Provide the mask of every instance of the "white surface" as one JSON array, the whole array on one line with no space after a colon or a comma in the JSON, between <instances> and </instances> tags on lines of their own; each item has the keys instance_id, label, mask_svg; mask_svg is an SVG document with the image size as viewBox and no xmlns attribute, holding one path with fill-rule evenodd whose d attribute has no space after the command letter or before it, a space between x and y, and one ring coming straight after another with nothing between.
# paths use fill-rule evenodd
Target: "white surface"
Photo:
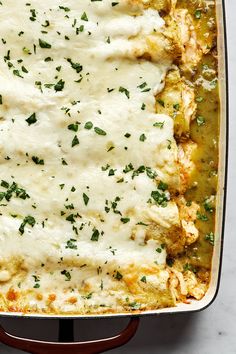
<instances>
[{"instance_id":1,"label":"white surface","mask_svg":"<svg viewBox=\"0 0 236 354\"><path fill-rule=\"evenodd\" d=\"M235 94L236 84L236 23L235 19L236 7L236 0L226 0L228 29L229 68L231 107L230 122L230 145L228 197L224 255L222 279L219 294L214 304L208 309L203 312L195 314L168 316L158 318L154 317L143 319L135 337L130 343L123 347L109 352L115 354L121 353L128 354L152 354L156 353L167 354L216 354L220 353L231 354L236 354L236 334L235 330L236 308L236 284L235 280L236 266L235 258L236 242L235 232L236 228L236 213L235 209L236 191L236 140L235 136L236 132L236 121L233 112L236 112L236 98ZM0 323L20 334L36 338L55 339L57 331L57 324L55 321L47 322L43 321L37 322L33 320L28 321L1 320ZM92 338L94 333L107 335L112 333L112 328L114 328L113 334L118 327L117 322L121 323L120 328L125 324L124 320L114 320L101 323L94 321L88 323L84 323L84 328L82 331L81 321L77 322L76 327L76 333L80 333L82 338L87 337ZM22 352L2 346L0 346L0 353L7 354L20 354Z\"/></svg>"}]
</instances>

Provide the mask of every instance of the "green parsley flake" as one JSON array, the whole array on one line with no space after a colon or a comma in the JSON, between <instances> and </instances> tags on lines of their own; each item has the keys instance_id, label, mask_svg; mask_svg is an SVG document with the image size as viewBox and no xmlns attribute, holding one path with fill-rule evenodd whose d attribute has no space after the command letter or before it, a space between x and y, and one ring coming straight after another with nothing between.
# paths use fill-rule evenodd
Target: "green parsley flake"
<instances>
[{"instance_id":1,"label":"green parsley flake","mask_svg":"<svg viewBox=\"0 0 236 354\"><path fill-rule=\"evenodd\" d=\"M96 228L95 230L94 228L93 233L91 237L91 241L98 241L99 239L100 233Z\"/></svg>"},{"instance_id":2,"label":"green parsley flake","mask_svg":"<svg viewBox=\"0 0 236 354\"><path fill-rule=\"evenodd\" d=\"M71 147L72 146L73 147L77 145L79 145L79 143L80 143L78 138L77 135L75 135L72 141Z\"/></svg>"},{"instance_id":3,"label":"green parsley flake","mask_svg":"<svg viewBox=\"0 0 236 354\"><path fill-rule=\"evenodd\" d=\"M147 138L145 134L141 134L140 138L138 139L142 142L144 142Z\"/></svg>"},{"instance_id":4,"label":"green parsley flake","mask_svg":"<svg viewBox=\"0 0 236 354\"><path fill-rule=\"evenodd\" d=\"M25 217L19 228L19 230L21 234L24 234L24 229L27 224L31 226L32 227L34 227L35 223L36 223L35 218L29 215L30 216Z\"/></svg>"},{"instance_id":5,"label":"green parsley flake","mask_svg":"<svg viewBox=\"0 0 236 354\"><path fill-rule=\"evenodd\" d=\"M195 11L195 18L197 19L201 19L201 14L202 16L201 9L200 11L199 9Z\"/></svg>"},{"instance_id":6,"label":"green parsley flake","mask_svg":"<svg viewBox=\"0 0 236 354\"><path fill-rule=\"evenodd\" d=\"M151 194L151 196L157 204L163 207L166 207L169 200L166 194L165 193L161 193L158 191L153 191Z\"/></svg>"},{"instance_id":7,"label":"green parsley flake","mask_svg":"<svg viewBox=\"0 0 236 354\"><path fill-rule=\"evenodd\" d=\"M198 220L205 221L205 222L208 221L208 217L204 214L201 214L198 210L197 212L197 218Z\"/></svg>"},{"instance_id":8,"label":"green parsley flake","mask_svg":"<svg viewBox=\"0 0 236 354\"><path fill-rule=\"evenodd\" d=\"M40 157L34 156L33 155L32 160L36 165L44 165L44 160L39 158Z\"/></svg>"},{"instance_id":9,"label":"green parsley flake","mask_svg":"<svg viewBox=\"0 0 236 354\"><path fill-rule=\"evenodd\" d=\"M93 127L93 123L91 121L87 121L89 122L86 122L84 128L88 130L91 130Z\"/></svg>"},{"instance_id":10,"label":"green parsley flake","mask_svg":"<svg viewBox=\"0 0 236 354\"><path fill-rule=\"evenodd\" d=\"M118 271L116 271L116 273L114 277L116 277L114 278L120 281L123 277L123 275Z\"/></svg>"},{"instance_id":11,"label":"green parsley flake","mask_svg":"<svg viewBox=\"0 0 236 354\"><path fill-rule=\"evenodd\" d=\"M77 249L77 245L75 243L78 241L75 239L69 239L66 244L65 248L68 249L72 249L76 250Z\"/></svg>"},{"instance_id":12,"label":"green parsley flake","mask_svg":"<svg viewBox=\"0 0 236 354\"><path fill-rule=\"evenodd\" d=\"M121 222L125 224L129 222L130 220L130 218L121 218L121 220L120 218Z\"/></svg>"},{"instance_id":13,"label":"green parsley flake","mask_svg":"<svg viewBox=\"0 0 236 354\"><path fill-rule=\"evenodd\" d=\"M165 122L157 122L153 124L153 126L158 128L163 129L164 125Z\"/></svg>"},{"instance_id":14,"label":"green parsley flake","mask_svg":"<svg viewBox=\"0 0 236 354\"><path fill-rule=\"evenodd\" d=\"M68 126L68 130L70 130L76 132L78 131L78 127L79 127L78 123L74 123L69 125Z\"/></svg>"},{"instance_id":15,"label":"green parsley flake","mask_svg":"<svg viewBox=\"0 0 236 354\"><path fill-rule=\"evenodd\" d=\"M205 240L209 242L212 246L214 246L215 240L215 236L213 232L211 232L205 236Z\"/></svg>"},{"instance_id":16,"label":"green parsley flake","mask_svg":"<svg viewBox=\"0 0 236 354\"><path fill-rule=\"evenodd\" d=\"M61 271L61 274L65 276L66 280L65 278L65 281L70 281L71 279L71 275L69 271L65 270Z\"/></svg>"},{"instance_id":17,"label":"green parsley flake","mask_svg":"<svg viewBox=\"0 0 236 354\"><path fill-rule=\"evenodd\" d=\"M50 44L45 41L41 39L39 39L39 46L42 48L46 49L50 49L52 47L51 44Z\"/></svg>"},{"instance_id":18,"label":"green parsley flake","mask_svg":"<svg viewBox=\"0 0 236 354\"><path fill-rule=\"evenodd\" d=\"M62 79L58 81L54 86L54 90L57 92L62 91L64 88L65 83Z\"/></svg>"},{"instance_id":19,"label":"green parsley flake","mask_svg":"<svg viewBox=\"0 0 236 354\"><path fill-rule=\"evenodd\" d=\"M73 61L69 58L66 60L70 63L72 68L78 73L79 73L83 70L83 66L79 63L77 63L71 62Z\"/></svg>"},{"instance_id":20,"label":"green parsley flake","mask_svg":"<svg viewBox=\"0 0 236 354\"><path fill-rule=\"evenodd\" d=\"M84 12L81 17L81 20L86 21L88 21L88 18L86 13Z\"/></svg>"},{"instance_id":21,"label":"green parsley flake","mask_svg":"<svg viewBox=\"0 0 236 354\"><path fill-rule=\"evenodd\" d=\"M197 120L196 118L197 124L198 126L202 126L205 125L206 122L204 117L202 116L197 116Z\"/></svg>"},{"instance_id":22,"label":"green parsley flake","mask_svg":"<svg viewBox=\"0 0 236 354\"><path fill-rule=\"evenodd\" d=\"M29 126L36 123L37 121L36 115L34 112L30 117L26 119L26 123L27 122Z\"/></svg>"},{"instance_id":23,"label":"green parsley flake","mask_svg":"<svg viewBox=\"0 0 236 354\"><path fill-rule=\"evenodd\" d=\"M130 96L130 93L127 89L123 87L119 87L119 92L124 93L125 93L126 96L129 100Z\"/></svg>"},{"instance_id":24,"label":"green parsley flake","mask_svg":"<svg viewBox=\"0 0 236 354\"><path fill-rule=\"evenodd\" d=\"M89 198L84 192L83 195L84 204L87 206L89 201Z\"/></svg>"},{"instance_id":25,"label":"green parsley flake","mask_svg":"<svg viewBox=\"0 0 236 354\"><path fill-rule=\"evenodd\" d=\"M106 136L107 134L105 131L98 127L95 127L94 130L98 135Z\"/></svg>"}]
</instances>

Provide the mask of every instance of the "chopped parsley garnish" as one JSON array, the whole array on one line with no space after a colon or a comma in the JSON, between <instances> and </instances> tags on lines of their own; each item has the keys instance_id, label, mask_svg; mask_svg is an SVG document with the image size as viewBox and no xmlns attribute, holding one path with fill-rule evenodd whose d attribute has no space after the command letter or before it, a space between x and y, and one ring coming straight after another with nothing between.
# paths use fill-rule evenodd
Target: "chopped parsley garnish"
<instances>
[{"instance_id":1,"label":"chopped parsley garnish","mask_svg":"<svg viewBox=\"0 0 236 354\"><path fill-rule=\"evenodd\" d=\"M109 169L110 165L108 163L106 166L102 166L101 169L103 171L107 171Z\"/></svg>"},{"instance_id":2,"label":"chopped parsley garnish","mask_svg":"<svg viewBox=\"0 0 236 354\"><path fill-rule=\"evenodd\" d=\"M2 187L7 189L7 191L1 192L0 193L0 201L4 199L4 198L8 201L10 201L13 196L24 200L30 197L23 188L20 188L14 181L11 185L7 182L3 180L2 179L1 184Z\"/></svg>"},{"instance_id":3,"label":"chopped parsley garnish","mask_svg":"<svg viewBox=\"0 0 236 354\"><path fill-rule=\"evenodd\" d=\"M36 113L33 113L30 117L26 119L26 123L27 122L29 126L36 123L37 122Z\"/></svg>"},{"instance_id":4,"label":"chopped parsley garnish","mask_svg":"<svg viewBox=\"0 0 236 354\"><path fill-rule=\"evenodd\" d=\"M197 116L197 120L196 118L197 124L198 126L202 126L205 125L205 121L206 122L204 117L202 116Z\"/></svg>"},{"instance_id":5,"label":"chopped parsley garnish","mask_svg":"<svg viewBox=\"0 0 236 354\"><path fill-rule=\"evenodd\" d=\"M199 9L195 11L195 18L197 19L201 19L201 14L202 16L201 9L200 11Z\"/></svg>"},{"instance_id":6,"label":"chopped parsley garnish","mask_svg":"<svg viewBox=\"0 0 236 354\"><path fill-rule=\"evenodd\" d=\"M163 207L166 207L169 200L166 194L164 193L162 193L158 191L152 191L151 196L157 204Z\"/></svg>"},{"instance_id":7,"label":"chopped parsley garnish","mask_svg":"<svg viewBox=\"0 0 236 354\"><path fill-rule=\"evenodd\" d=\"M84 299L88 299L88 300L92 298L93 293L92 292L87 295L81 297Z\"/></svg>"},{"instance_id":8,"label":"chopped parsley garnish","mask_svg":"<svg viewBox=\"0 0 236 354\"><path fill-rule=\"evenodd\" d=\"M141 136L139 138L140 141L143 142L147 139L146 135L145 134L141 134Z\"/></svg>"},{"instance_id":9,"label":"chopped parsley garnish","mask_svg":"<svg viewBox=\"0 0 236 354\"><path fill-rule=\"evenodd\" d=\"M130 164L126 165L124 169L123 170L124 173L127 173L133 170L134 170L134 168L131 162Z\"/></svg>"},{"instance_id":10,"label":"chopped parsley garnish","mask_svg":"<svg viewBox=\"0 0 236 354\"><path fill-rule=\"evenodd\" d=\"M183 266L183 270L184 272L191 271L195 273L197 272L197 271L193 265L189 263L187 263Z\"/></svg>"},{"instance_id":11,"label":"chopped parsley garnish","mask_svg":"<svg viewBox=\"0 0 236 354\"><path fill-rule=\"evenodd\" d=\"M73 61L69 58L66 60L70 63L72 68L78 73L79 73L83 70L83 66L79 63L77 63L71 62Z\"/></svg>"},{"instance_id":12,"label":"chopped parsley garnish","mask_svg":"<svg viewBox=\"0 0 236 354\"><path fill-rule=\"evenodd\" d=\"M116 271L116 273L114 277L116 277L114 278L120 281L123 277L123 275L118 271Z\"/></svg>"},{"instance_id":13,"label":"chopped parsley garnish","mask_svg":"<svg viewBox=\"0 0 236 354\"><path fill-rule=\"evenodd\" d=\"M22 51L26 54L31 55L32 54L30 50L31 49L29 49L25 47L23 47Z\"/></svg>"},{"instance_id":14,"label":"chopped parsley garnish","mask_svg":"<svg viewBox=\"0 0 236 354\"><path fill-rule=\"evenodd\" d=\"M65 276L66 280L65 278L65 281L70 281L71 279L71 275L69 271L65 270L61 271L61 274Z\"/></svg>"},{"instance_id":15,"label":"chopped parsley garnish","mask_svg":"<svg viewBox=\"0 0 236 354\"><path fill-rule=\"evenodd\" d=\"M130 93L127 89L123 87L119 87L119 92L124 93L125 93L126 96L129 100L130 96Z\"/></svg>"},{"instance_id":16,"label":"chopped parsley garnish","mask_svg":"<svg viewBox=\"0 0 236 354\"><path fill-rule=\"evenodd\" d=\"M65 12L69 12L70 10L70 8L62 6L59 6L59 8L64 10Z\"/></svg>"},{"instance_id":17,"label":"chopped parsley garnish","mask_svg":"<svg viewBox=\"0 0 236 354\"><path fill-rule=\"evenodd\" d=\"M75 217L77 215L71 214L70 215L66 217L66 220L72 223L72 224L76 222Z\"/></svg>"},{"instance_id":18,"label":"chopped parsley garnish","mask_svg":"<svg viewBox=\"0 0 236 354\"><path fill-rule=\"evenodd\" d=\"M38 289L40 286L39 281L40 283L40 278L36 275L32 275L33 279L34 277L35 285L34 284L33 288Z\"/></svg>"},{"instance_id":19,"label":"chopped parsley garnish","mask_svg":"<svg viewBox=\"0 0 236 354\"><path fill-rule=\"evenodd\" d=\"M143 103L141 107L141 110L145 110L146 106L144 103Z\"/></svg>"},{"instance_id":20,"label":"chopped parsley garnish","mask_svg":"<svg viewBox=\"0 0 236 354\"><path fill-rule=\"evenodd\" d=\"M81 17L81 20L86 21L88 21L88 18L86 12L84 12Z\"/></svg>"},{"instance_id":21,"label":"chopped parsley garnish","mask_svg":"<svg viewBox=\"0 0 236 354\"><path fill-rule=\"evenodd\" d=\"M77 132L79 127L78 123L75 123L68 125L68 130L70 130L76 132Z\"/></svg>"},{"instance_id":22,"label":"chopped parsley garnish","mask_svg":"<svg viewBox=\"0 0 236 354\"><path fill-rule=\"evenodd\" d=\"M125 224L129 222L130 220L130 218L122 218L120 219L123 224Z\"/></svg>"},{"instance_id":23,"label":"chopped parsley garnish","mask_svg":"<svg viewBox=\"0 0 236 354\"><path fill-rule=\"evenodd\" d=\"M196 98L196 102L200 103L204 101L204 98L201 96L200 96Z\"/></svg>"},{"instance_id":24,"label":"chopped parsley garnish","mask_svg":"<svg viewBox=\"0 0 236 354\"><path fill-rule=\"evenodd\" d=\"M5 188L9 188L9 183L3 180L1 182L1 186Z\"/></svg>"},{"instance_id":25,"label":"chopped parsley garnish","mask_svg":"<svg viewBox=\"0 0 236 354\"><path fill-rule=\"evenodd\" d=\"M96 134L104 136L108 134L105 132L105 131L98 127L95 127L94 130L96 133Z\"/></svg>"},{"instance_id":26,"label":"chopped parsley garnish","mask_svg":"<svg viewBox=\"0 0 236 354\"><path fill-rule=\"evenodd\" d=\"M172 267L173 266L175 261L174 258L168 257L167 256L166 262L169 267Z\"/></svg>"},{"instance_id":27,"label":"chopped parsley garnish","mask_svg":"<svg viewBox=\"0 0 236 354\"><path fill-rule=\"evenodd\" d=\"M139 310L141 305L140 304L136 302L133 302L128 305L130 306L132 310Z\"/></svg>"},{"instance_id":28,"label":"chopped parsley garnish","mask_svg":"<svg viewBox=\"0 0 236 354\"><path fill-rule=\"evenodd\" d=\"M208 221L208 217L204 214L201 214L198 210L197 212L197 219L203 221Z\"/></svg>"},{"instance_id":29,"label":"chopped parsley garnish","mask_svg":"<svg viewBox=\"0 0 236 354\"><path fill-rule=\"evenodd\" d=\"M147 283L147 281L146 276L143 276L140 280L141 282L146 283Z\"/></svg>"},{"instance_id":30,"label":"chopped parsley garnish","mask_svg":"<svg viewBox=\"0 0 236 354\"><path fill-rule=\"evenodd\" d=\"M67 166L68 164L64 158L61 158L61 161L62 165Z\"/></svg>"},{"instance_id":31,"label":"chopped parsley garnish","mask_svg":"<svg viewBox=\"0 0 236 354\"><path fill-rule=\"evenodd\" d=\"M211 232L205 236L205 240L209 242L212 246L214 246L215 238L215 236L213 232Z\"/></svg>"},{"instance_id":32,"label":"chopped parsley garnish","mask_svg":"<svg viewBox=\"0 0 236 354\"><path fill-rule=\"evenodd\" d=\"M35 282L39 282L40 280L40 278L36 275L32 275L32 277L33 277Z\"/></svg>"},{"instance_id":33,"label":"chopped parsley garnish","mask_svg":"<svg viewBox=\"0 0 236 354\"><path fill-rule=\"evenodd\" d=\"M19 70L13 70L13 74L16 76L21 77L19 78L23 78L23 76L21 76Z\"/></svg>"},{"instance_id":34,"label":"chopped parsley garnish","mask_svg":"<svg viewBox=\"0 0 236 354\"><path fill-rule=\"evenodd\" d=\"M62 91L64 88L65 83L62 79L58 81L54 86L54 90L57 92Z\"/></svg>"},{"instance_id":35,"label":"chopped parsley garnish","mask_svg":"<svg viewBox=\"0 0 236 354\"><path fill-rule=\"evenodd\" d=\"M160 181L158 185L158 189L163 190L161 191L166 191L168 188L168 184L164 183L165 182Z\"/></svg>"},{"instance_id":36,"label":"chopped parsley garnish","mask_svg":"<svg viewBox=\"0 0 236 354\"><path fill-rule=\"evenodd\" d=\"M163 100L159 99L157 99L157 102L163 107L165 107L165 102Z\"/></svg>"},{"instance_id":37,"label":"chopped parsley garnish","mask_svg":"<svg viewBox=\"0 0 236 354\"><path fill-rule=\"evenodd\" d=\"M84 192L83 195L84 204L87 206L89 201L89 198Z\"/></svg>"},{"instance_id":38,"label":"chopped parsley garnish","mask_svg":"<svg viewBox=\"0 0 236 354\"><path fill-rule=\"evenodd\" d=\"M116 169L110 169L108 173L108 176L114 176L115 174Z\"/></svg>"},{"instance_id":39,"label":"chopped parsley garnish","mask_svg":"<svg viewBox=\"0 0 236 354\"><path fill-rule=\"evenodd\" d=\"M44 160L39 158L40 157L34 156L33 155L32 160L33 162L38 165L44 165Z\"/></svg>"},{"instance_id":40,"label":"chopped parsley garnish","mask_svg":"<svg viewBox=\"0 0 236 354\"><path fill-rule=\"evenodd\" d=\"M144 83L140 84L142 85L136 86L141 89L141 92L148 92L152 89L151 88L147 88L147 84L145 81Z\"/></svg>"},{"instance_id":41,"label":"chopped parsley garnish","mask_svg":"<svg viewBox=\"0 0 236 354\"><path fill-rule=\"evenodd\" d=\"M149 167L145 167L144 165L141 165L139 168L133 171L132 178L133 180L136 176L140 176L139 175L146 172L147 176L151 179L155 179L157 177L157 173Z\"/></svg>"},{"instance_id":42,"label":"chopped parsley garnish","mask_svg":"<svg viewBox=\"0 0 236 354\"><path fill-rule=\"evenodd\" d=\"M91 237L91 241L98 241L99 239L100 233L96 228L95 230L94 228L93 233Z\"/></svg>"},{"instance_id":43,"label":"chopped parsley garnish","mask_svg":"<svg viewBox=\"0 0 236 354\"><path fill-rule=\"evenodd\" d=\"M91 130L93 127L93 123L91 121L87 121L89 122L86 122L84 128L88 130Z\"/></svg>"},{"instance_id":44,"label":"chopped parsley garnish","mask_svg":"<svg viewBox=\"0 0 236 354\"><path fill-rule=\"evenodd\" d=\"M34 227L35 223L36 223L35 218L29 215L30 216L25 217L19 228L19 230L21 234L24 234L24 229L27 224L31 226L32 227Z\"/></svg>"},{"instance_id":45,"label":"chopped parsley garnish","mask_svg":"<svg viewBox=\"0 0 236 354\"><path fill-rule=\"evenodd\" d=\"M205 200L203 205L206 211L210 213L213 213L214 211L214 205L213 207L212 202L208 199L206 200Z\"/></svg>"},{"instance_id":46,"label":"chopped parsley garnish","mask_svg":"<svg viewBox=\"0 0 236 354\"><path fill-rule=\"evenodd\" d=\"M69 249L75 249L76 250L77 249L77 245L75 243L78 241L75 239L69 239L66 244L66 247L64 248Z\"/></svg>"},{"instance_id":47,"label":"chopped parsley garnish","mask_svg":"<svg viewBox=\"0 0 236 354\"><path fill-rule=\"evenodd\" d=\"M159 127L157 128L163 129L164 125L164 122L157 122L152 125L155 127Z\"/></svg>"},{"instance_id":48,"label":"chopped parsley garnish","mask_svg":"<svg viewBox=\"0 0 236 354\"><path fill-rule=\"evenodd\" d=\"M75 135L72 141L71 147L72 146L73 147L77 145L79 145L79 140L77 136L78 135Z\"/></svg>"},{"instance_id":49,"label":"chopped parsley garnish","mask_svg":"<svg viewBox=\"0 0 236 354\"><path fill-rule=\"evenodd\" d=\"M77 29L76 27L76 33L77 35L82 32L84 31L84 25L80 25Z\"/></svg>"},{"instance_id":50,"label":"chopped parsley garnish","mask_svg":"<svg viewBox=\"0 0 236 354\"><path fill-rule=\"evenodd\" d=\"M46 49L50 49L51 48L51 44L50 44L45 41L41 39L39 39L39 46L42 48Z\"/></svg>"},{"instance_id":51,"label":"chopped parsley garnish","mask_svg":"<svg viewBox=\"0 0 236 354\"><path fill-rule=\"evenodd\" d=\"M40 26L45 27L49 27L50 26L50 22L47 20L45 20L45 23Z\"/></svg>"},{"instance_id":52,"label":"chopped parsley garnish","mask_svg":"<svg viewBox=\"0 0 236 354\"><path fill-rule=\"evenodd\" d=\"M181 104L177 103L173 105L173 108L177 111L179 111L180 107L180 105Z\"/></svg>"}]
</instances>

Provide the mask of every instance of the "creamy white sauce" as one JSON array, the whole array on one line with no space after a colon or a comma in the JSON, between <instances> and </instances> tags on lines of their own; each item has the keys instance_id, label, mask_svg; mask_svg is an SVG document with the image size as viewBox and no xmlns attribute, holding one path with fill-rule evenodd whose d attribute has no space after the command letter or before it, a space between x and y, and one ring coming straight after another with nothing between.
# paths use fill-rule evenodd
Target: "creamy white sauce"
<instances>
[{"instance_id":1,"label":"creamy white sauce","mask_svg":"<svg viewBox=\"0 0 236 354\"><path fill-rule=\"evenodd\" d=\"M22 266L27 272L20 276L12 274L11 285L22 290L32 289L37 284L41 285L34 291L46 294L57 293L55 307L62 311L82 311L88 304L94 306L102 304L119 310L118 299L125 299L127 291L113 275L117 270L126 271L131 264L137 269L142 266L153 267L166 265L166 250L154 240L145 241L146 230L151 221L167 229L179 223L178 209L173 202L167 202L167 206L156 205L150 194L157 189L157 182L144 172L132 178L133 172L143 165L156 174L157 180L167 184L173 189L179 189L179 173L177 163L177 148L173 135L173 121L169 116L155 114L155 93L163 89L165 75L172 62L158 59L153 62L136 58L136 53L147 50L146 38L151 35L152 40L161 33L164 23L156 10L139 10L139 16L135 17L125 10L125 1L120 1L120 5L112 7L109 0L98 2L68 0L63 2L56 0L50 4L47 0L31 1L28 7L24 1L3 0L0 15L0 33L6 43L1 43L0 74L0 93L2 97L0 129L1 169L1 179L11 184L14 180L30 197L22 200L14 194L9 201L2 199L0 209L0 263L3 269L0 273L1 291L9 289L7 263L13 259L22 260ZM159 290L167 288L168 272L164 272L149 277L149 282ZM71 305L64 303L68 297L86 292L84 286L87 282L93 295L90 299L79 297L80 304ZM26 216L33 216L36 225L26 224L22 235L18 229ZM31 298L30 305L45 308L45 302ZM40 48L38 38L51 45L51 48ZM64 83L62 90L55 92L55 86L61 79ZM26 121L34 113L37 121L30 125ZM95 228L99 233L98 241L91 241ZM71 64L79 63L82 67L78 74ZM44 165L33 163L32 156L44 161ZM105 135L96 134L94 127L101 128ZM79 128L77 132L66 128L72 124ZM64 270L69 271L71 279L60 273ZM72 148L72 141L76 136L79 143ZM86 122L92 122L93 128L85 129ZM65 220L70 214L74 215L72 222ZM6 192L8 188L1 186L1 193ZM124 173L129 167L132 163L131 172ZM38 281L32 275L37 275Z\"/></svg>"}]
</instances>

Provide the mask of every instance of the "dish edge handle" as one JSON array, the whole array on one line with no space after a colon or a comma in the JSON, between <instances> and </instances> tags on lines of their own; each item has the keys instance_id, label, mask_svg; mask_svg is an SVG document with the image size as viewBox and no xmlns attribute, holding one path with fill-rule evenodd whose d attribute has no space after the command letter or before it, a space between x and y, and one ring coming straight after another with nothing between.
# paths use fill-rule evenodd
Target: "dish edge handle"
<instances>
[{"instance_id":1,"label":"dish edge handle","mask_svg":"<svg viewBox=\"0 0 236 354\"><path fill-rule=\"evenodd\" d=\"M35 340L14 336L8 333L0 325L0 342L12 347L19 349L32 354L95 354L104 352L121 346L127 343L135 334L138 328L139 322L140 321L139 317L132 317L126 328L117 335L115 336L103 339L84 342L59 343L55 342L48 342Z\"/></svg>"}]
</instances>

